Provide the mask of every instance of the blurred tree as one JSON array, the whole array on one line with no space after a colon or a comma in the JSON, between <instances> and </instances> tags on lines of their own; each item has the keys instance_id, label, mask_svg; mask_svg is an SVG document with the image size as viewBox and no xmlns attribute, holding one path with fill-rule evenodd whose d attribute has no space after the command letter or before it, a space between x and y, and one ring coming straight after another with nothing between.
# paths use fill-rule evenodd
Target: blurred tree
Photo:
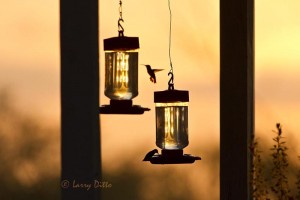
<instances>
[{"instance_id":1,"label":"blurred tree","mask_svg":"<svg viewBox=\"0 0 300 200\"><path fill-rule=\"evenodd\" d=\"M114 185L111 189L104 189L102 192L102 196L104 200L117 200L121 199L128 200L154 200L158 199L163 200L194 200L198 199L194 197L194 193L190 186L191 184L189 180L187 175L180 173L174 169L171 169L166 166L161 166L161 169L155 173L143 170L144 171L139 170L135 168L134 164L127 161L120 167L118 171L112 172L103 171L103 177Z\"/></svg>"},{"instance_id":2,"label":"blurred tree","mask_svg":"<svg viewBox=\"0 0 300 200\"><path fill-rule=\"evenodd\" d=\"M0 89L0 157L1 161L0 170L0 199L20 199L24 200L29 199L40 199L51 200L60 198L59 177L59 163L54 161L59 159L50 159L49 155L59 158L59 154L55 154L55 152L49 152L51 145L58 143L49 135L58 134L58 127L52 128L46 127L34 117L27 114L25 115L18 111L14 104L14 100L8 89ZM57 173L53 173L53 169L57 171Z\"/></svg>"},{"instance_id":3,"label":"blurred tree","mask_svg":"<svg viewBox=\"0 0 300 200\"><path fill-rule=\"evenodd\" d=\"M9 91L4 89L0 89L0 157L1 161L0 168L0 199L23 200L29 199L32 200L38 199L51 200L60 199L60 181L59 152L59 128L55 126L51 128L43 125L37 116L32 116L28 114L22 114L15 105L14 99ZM112 189L102 189L102 200L152 200L156 199L165 200L187 200L208 199L201 196L201 189L194 191L198 186L192 188L194 178L204 178L202 177L195 177L193 173L187 174L178 168L169 166L163 166L149 170L144 170L144 166L136 165L136 160L119 160L123 164L115 171L110 171L103 168L103 174L102 181L107 181L113 184ZM209 173L212 180L215 176L217 181L207 180L202 180L206 185L210 185L212 191L216 191L219 186L217 179L218 175L213 176L216 166L219 166L219 150L215 147L212 152L207 152L205 162L209 164ZM213 197L208 200L218 199ZM57 139L52 136L57 135ZM194 166L198 172L198 167ZM58 149L54 152L53 149Z\"/></svg>"}]
</instances>

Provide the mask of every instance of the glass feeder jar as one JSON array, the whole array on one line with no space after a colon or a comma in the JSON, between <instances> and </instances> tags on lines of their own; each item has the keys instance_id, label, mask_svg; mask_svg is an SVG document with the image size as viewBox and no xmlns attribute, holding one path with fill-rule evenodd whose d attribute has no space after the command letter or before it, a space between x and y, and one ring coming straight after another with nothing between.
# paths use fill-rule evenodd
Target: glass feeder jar
<instances>
[{"instance_id":1,"label":"glass feeder jar","mask_svg":"<svg viewBox=\"0 0 300 200\"><path fill-rule=\"evenodd\" d=\"M154 92L154 98L156 113L156 145L163 150L180 150L184 148L189 145L188 134L188 111L189 93L188 91L172 90L168 90L164 91Z\"/></svg>"},{"instance_id":2,"label":"glass feeder jar","mask_svg":"<svg viewBox=\"0 0 300 200\"><path fill-rule=\"evenodd\" d=\"M105 95L112 100L130 100L138 95L138 57L139 41L138 37L130 37L121 36L117 37L109 38L104 40L105 62Z\"/></svg>"}]
</instances>

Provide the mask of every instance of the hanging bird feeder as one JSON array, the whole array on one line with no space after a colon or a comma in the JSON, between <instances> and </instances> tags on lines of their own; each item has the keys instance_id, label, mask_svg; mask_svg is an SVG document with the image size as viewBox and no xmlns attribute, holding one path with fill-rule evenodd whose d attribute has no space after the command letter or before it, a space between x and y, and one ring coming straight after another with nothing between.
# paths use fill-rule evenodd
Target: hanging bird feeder
<instances>
[{"instance_id":1,"label":"hanging bird feeder","mask_svg":"<svg viewBox=\"0 0 300 200\"><path fill-rule=\"evenodd\" d=\"M162 91L154 92L154 98L156 113L156 145L162 149L161 154L155 149L147 153L143 161L149 161L153 164L176 164L193 163L197 160L201 160L201 157L193 156L189 154L183 154L183 149L189 144L188 135L188 113L189 91L183 90L174 90L174 78L172 62L171 55L171 16L170 1L169 1L170 21L169 58L170 60L170 70L167 76L171 76L168 85L168 90Z\"/></svg>"},{"instance_id":2,"label":"hanging bird feeder","mask_svg":"<svg viewBox=\"0 0 300 200\"><path fill-rule=\"evenodd\" d=\"M132 104L132 99L138 96L138 61L139 37L124 37L124 29L120 23L124 21L122 17L122 1L120 1L120 8L119 6L120 17L118 21L118 29L119 33L118 37L109 38L104 40L105 62L105 94L110 100L110 105L105 105L100 107L100 114L142 114L146 111L149 111L150 109L135 105Z\"/></svg>"},{"instance_id":3,"label":"hanging bird feeder","mask_svg":"<svg viewBox=\"0 0 300 200\"><path fill-rule=\"evenodd\" d=\"M188 134L188 112L189 92L180 90L168 90L162 91L154 92L154 99L156 110L156 145L163 150L161 154L154 154L146 159L144 161L149 161L153 164L173 164L194 163L195 160L199 160L202 158L197 157L187 154L183 154L183 148L189 145Z\"/></svg>"}]
</instances>

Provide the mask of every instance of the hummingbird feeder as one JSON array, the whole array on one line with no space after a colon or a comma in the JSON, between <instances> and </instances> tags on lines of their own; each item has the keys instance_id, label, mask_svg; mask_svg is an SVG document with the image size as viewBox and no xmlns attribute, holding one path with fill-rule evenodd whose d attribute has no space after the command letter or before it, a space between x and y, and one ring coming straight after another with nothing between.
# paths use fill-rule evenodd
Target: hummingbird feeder
<instances>
[{"instance_id":1,"label":"hummingbird feeder","mask_svg":"<svg viewBox=\"0 0 300 200\"><path fill-rule=\"evenodd\" d=\"M124 37L124 29L120 23L124 21L122 17L122 1L120 1L120 8L119 6L120 17L118 21L118 30L119 34L118 37L114 37L106 39L104 39L105 63L105 94L110 100L110 105L105 105L100 107L100 114L142 114L146 111L151 110L148 108L144 108L140 106L132 104L132 99L138 95L138 61L139 37Z\"/></svg>"},{"instance_id":2,"label":"hummingbird feeder","mask_svg":"<svg viewBox=\"0 0 300 200\"><path fill-rule=\"evenodd\" d=\"M170 70L167 76L171 76L168 85L168 90L154 92L154 98L156 114L156 146L162 149L161 154L155 149L147 153L143 161L149 161L153 164L176 164L193 163L197 160L201 160L201 157L193 156L189 154L183 154L183 149L189 144L188 135L188 113L189 91L183 90L175 90L173 81L174 81L173 67L172 65L170 49L171 45L171 15L170 2L169 0L170 20L170 35L169 46Z\"/></svg>"},{"instance_id":3,"label":"hummingbird feeder","mask_svg":"<svg viewBox=\"0 0 300 200\"><path fill-rule=\"evenodd\" d=\"M189 92L182 90L177 90L169 89L169 90L154 92L154 98L156 113L156 145L162 149L162 154L156 154L144 161L149 161L153 164L173 164L194 163L195 160L199 160L202 158L197 157L187 154L183 154L183 148L189 145L188 134L188 112Z\"/></svg>"}]
</instances>

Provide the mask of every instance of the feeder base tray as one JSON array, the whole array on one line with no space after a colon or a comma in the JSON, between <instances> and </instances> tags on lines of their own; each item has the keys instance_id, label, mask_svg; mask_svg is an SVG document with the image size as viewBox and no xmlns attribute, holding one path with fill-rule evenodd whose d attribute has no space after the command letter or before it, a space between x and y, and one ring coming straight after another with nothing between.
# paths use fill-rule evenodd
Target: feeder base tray
<instances>
[{"instance_id":1,"label":"feeder base tray","mask_svg":"<svg viewBox=\"0 0 300 200\"><path fill-rule=\"evenodd\" d=\"M193 163L197 160L201 160L201 158L196 156L193 156L189 154L183 154L183 150L162 150L162 154L154 154L152 157L144 161L149 161L153 164L189 164Z\"/></svg>"},{"instance_id":2,"label":"feeder base tray","mask_svg":"<svg viewBox=\"0 0 300 200\"><path fill-rule=\"evenodd\" d=\"M145 108L138 105L132 105L132 100L110 100L110 104L101 106L99 109L100 114L142 114L146 111L147 111L151 110L149 108Z\"/></svg>"}]
</instances>

